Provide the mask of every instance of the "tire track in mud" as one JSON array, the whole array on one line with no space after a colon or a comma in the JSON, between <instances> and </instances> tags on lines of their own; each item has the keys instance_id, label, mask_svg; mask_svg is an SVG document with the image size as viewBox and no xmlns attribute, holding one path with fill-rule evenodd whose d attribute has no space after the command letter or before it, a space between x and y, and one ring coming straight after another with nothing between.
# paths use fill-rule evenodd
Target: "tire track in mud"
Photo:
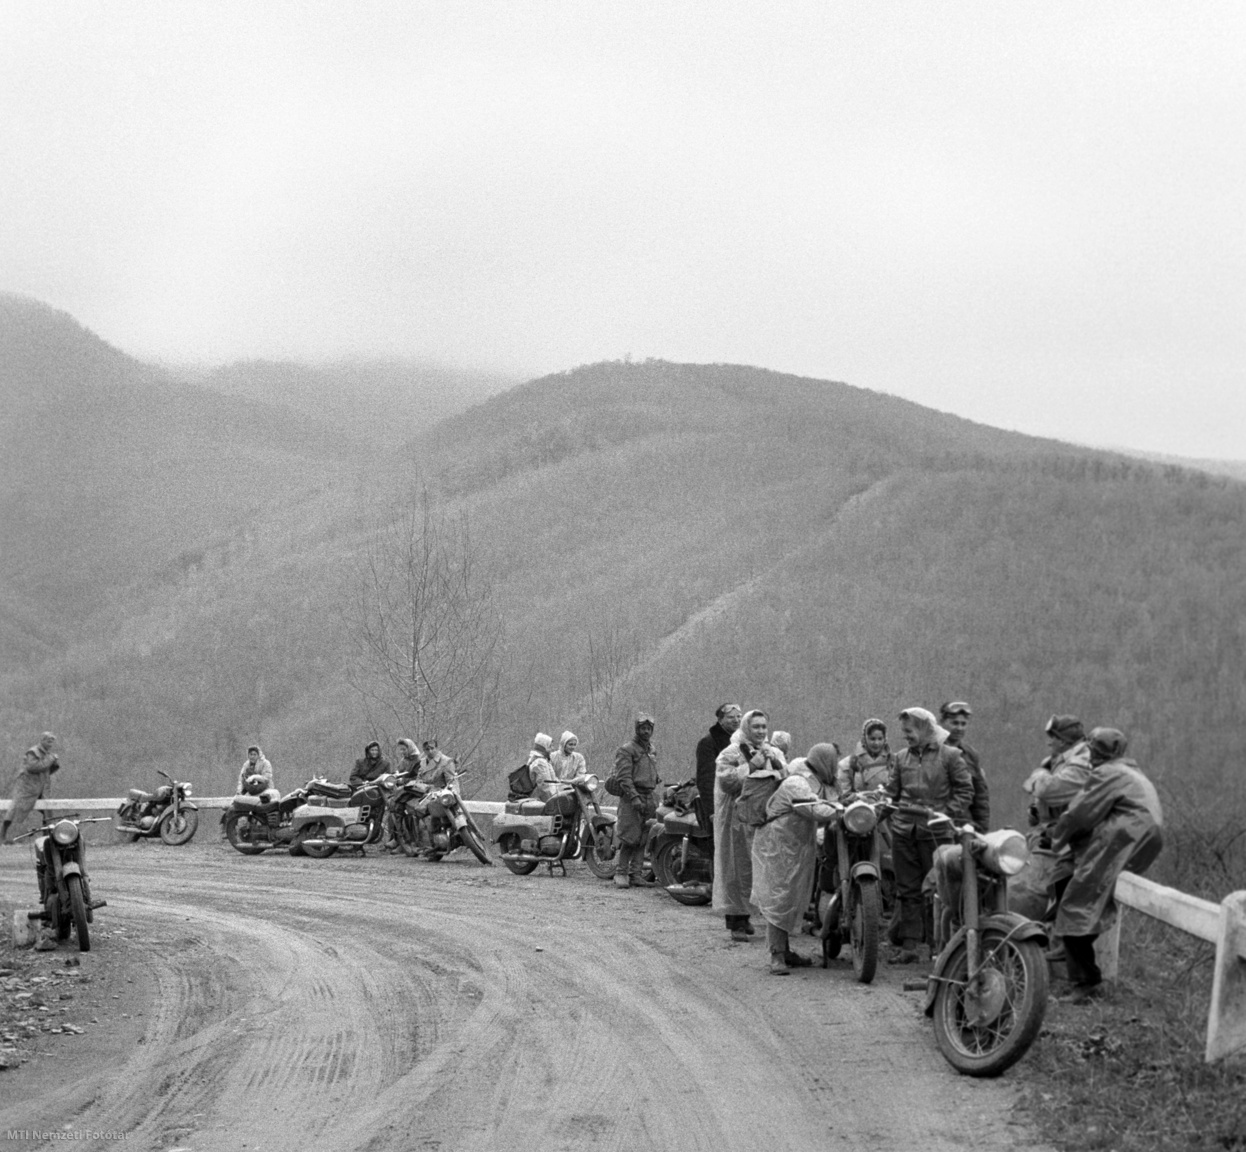
<instances>
[{"instance_id":1,"label":"tire track in mud","mask_svg":"<svg viewBox=\"0 0 1246 1152\"><path fill-rule=\"evenodd\" d=\"M208 844L191 856L183 850L135 858L126 848L102 851L92 871L116 921L137 935L147 924L147 960L160 993L144 1039L65 1107L80 1126L129 1130L133 1147L195 1149L286 1148L491 1150L500 1147L732 1150L779 1144L791 1149L1028 1148L1005 1122L1012 1086L960 1079L940 1060L915 996L902 994L894 971L867 988L852 982L850 969L808 970L778 981L765 974L764 944L727 944L718 919L704 909L682 909L658 891L619 892L578 868L567 878L521 877L451 858L437 865L388 857L311 862L283 857L237 858Z\"/></svg>"}]
</instances>

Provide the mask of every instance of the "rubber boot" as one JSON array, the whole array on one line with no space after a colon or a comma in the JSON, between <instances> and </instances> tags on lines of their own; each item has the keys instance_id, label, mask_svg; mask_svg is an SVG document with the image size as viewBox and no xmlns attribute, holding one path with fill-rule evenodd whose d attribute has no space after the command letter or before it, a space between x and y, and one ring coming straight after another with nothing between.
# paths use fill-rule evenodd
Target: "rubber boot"
<instances>
[{"instance_id":1,"label":"rubber boot","mask_svg":"<svg viewBox=\"0 0 1246 1152\"><path fill-rule=\"evenodd\" d=\"M629 888L631 884L629 873L634 855L637 849L633 846L621 844L617 852L614 876L614 883L617 888Z\"/></svg>"}]
</instances>

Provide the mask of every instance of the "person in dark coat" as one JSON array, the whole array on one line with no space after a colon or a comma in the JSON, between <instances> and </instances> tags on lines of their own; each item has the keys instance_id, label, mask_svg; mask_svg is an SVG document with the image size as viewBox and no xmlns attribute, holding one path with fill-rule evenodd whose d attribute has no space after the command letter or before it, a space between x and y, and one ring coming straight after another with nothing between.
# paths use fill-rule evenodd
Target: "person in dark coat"
<instances>
[{"instance_id":1,"label":"person in dark coat","mask_svg":"<svg viewBox=\"0 0 1246 1152\"><path fill-rule=\"evenodd\" d=\"M383 757L379 742L371 741L365 747L364 756L356 760L348 782L352 790L357 790L367 783L375 780L392 771L389 761Z\"/></svg>"},{"instance_id":2,"label":"person in dark coat","mask_svg":"<svg viewBox=\"0 0 1246 1152\"><path fill-rule=\"evenodd\" d=\"M978 832L988 832L990 820L990 803L989 790L978 752L964 739L972 714L969 705L961 700L942 704L940 710L940 723L948 730L947 744L960 750L973 780L974 796L969 806L969 818Z\"/></svg>"},{"instance_id":3,"label":"person in dark coat","mask_svg":"<svg viewBox=\"0 0 1246 1152\"><path fill-rule=\"evenodd\" d=\"M653 794L660 784L656 751L652 743L654 719L644 713L639 713L635 721L634 738L616 750L614 775L619 788L616 830L619 845L613 881L617 887L649 886L642 876L646 822L656 814L657 804Z\"/></svg>"},{"instance_id":4,"label":"person in dark coat","mask_svg":"<svg viewBox=\"0 0 1246 1152\"><path fill-rule=\"evenodd\" d=\"M1054 927L1062 941L1075 998L1082 999L1096 995L1103 979L1094 954L1094 940L1113 924L1116 913L1114 892L1117 880L1124 869L1142 875L1162 850L1163 813L1155 787L1131 759L1124 758L1127 742L1122 731L1098 726L1088 736L1091 770L1085 785L1058 820L1051 836L1054 849L1070 848L1074 872L1061 896Z\"/></svg>"},{"instance_id":5,"label":"person in dark coat","mask_svg":"<svg viewBox=\"0 0 1246 1152\"><path fill-rule=\"evenodd\" d=\"M716 709L716 721L696 745L695 756L698 798L696 804L697 817L701 829L713 835L715 768L717 758L730 742L731 736L739 727L742 711L739 705L725 702Z\"/></svg>"}]
</instances>

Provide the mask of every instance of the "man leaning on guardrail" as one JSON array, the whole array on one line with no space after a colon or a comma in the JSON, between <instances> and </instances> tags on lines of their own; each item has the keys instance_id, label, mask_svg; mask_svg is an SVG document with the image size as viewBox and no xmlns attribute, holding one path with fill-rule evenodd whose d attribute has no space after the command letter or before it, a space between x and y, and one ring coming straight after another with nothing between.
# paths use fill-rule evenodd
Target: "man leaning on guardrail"
<instances>
[{"instance_id":1,"label":"man leaning on guardrail","mask_svg":"<svg viewBox=\"0 0 1246 1152\"><path fill-rule=\"evenodd\" d=\"M9 843L8 832L11 824L16 824L20 828L30 814L38 800L50 796L50 776L60 768L57 756L51 750L57 739L51 732L44 732L37 744L26 751L22 767L18 774L15 784L8 816L0 827L0 843Z\"/></svg>"},{"instance_id":2,"label":"man leaning on guardrail","mask_svg":"<svg viewBox=\"0 0 1246 1152\"><path fill-rule=\"evenodd\" d=\"M1156 789L1133 761L1124 757L1128 741L1120 730L1102 727L1093 729L1088 737L1091 771L1083 788L1072 800L1052 831L1052 846L1058 850L1067 845L1073 856L1073 874L1059 902L1054 931L1062 938L1075 1001L1082 1002L1099 994L1103 976L1095 959L1094 944L1097 937L1111 926L1116 914L1114 895L1117 880L1123 870L1141 874L1155 861L1162 847L1162 810Z\"/></svg>"}]
</instances>

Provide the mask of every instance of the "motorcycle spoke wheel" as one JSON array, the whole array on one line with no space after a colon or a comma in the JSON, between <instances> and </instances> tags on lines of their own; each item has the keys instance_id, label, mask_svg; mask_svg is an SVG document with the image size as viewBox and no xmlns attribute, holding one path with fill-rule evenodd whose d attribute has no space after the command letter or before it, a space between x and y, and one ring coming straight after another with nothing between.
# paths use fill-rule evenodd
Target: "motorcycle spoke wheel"
<instances>
[{"instance_id":1,"label":"motorcycle spoke wheel","mask_svg":"<svg viewBox=\"0 0 1246 1152\"><path fill-rule=\"evenodd\" d=\"M182 809L175 817L171 812L162 822L160 828L160 838L166 845L179 846L188 843L197 831L199 820L199 812L194 809Z\"/></svg>"},{"instance_id":2,"label":"motorcycle spoke wheel","mask_svg":"<svg viewBox=\"0 0 1246 1152\"><path fill-rule=\"evenodd\" d=\"M86 904L83 893L81 876L71 875L66 877L71 913L78 941L79 950L85 952L90 950L90 939Z\"/></svg>"},{"instance_id":3,"label":"motorcycle spoke wheel","mask_svg":"<svg viewBox=\"0 0 1246 1152\"><path fill-rule=\"evenodd\" d=\"M395 837L402 852L409 857L419 856L420 850L416 819L409 811L404 809L395 815L393 827Z\"/></svg>"},{"instance_id":4,"label":"motorcycle spoke wheel","mask_svg":"<svg viewBox=\"0 0 1246 1152\"><path fill-rule=\"evenodd\" d=\"M503 863L513 873L520 876L527 875L534 871L538 863L534 861L517 861L504 859ZM510 834L500 837L498 844L503 854L510 853L517 853L521 851L520 837L515 834Z\"/></svg>"},{"instance_id":5,"label":"motorcycle spoke wheel","mask_svg":"<svg viewBox=\"0 0 1246 1152\"><path fill-rule=\"evenodd\" d=\"M614 854L612 846L607 853L603 854L601 843L590 838L585 843L583 858L591 873L598 879L609 880L613 878L615 865ZM602 840L609 846L610 842L609 833L602 834Z\"/></svg>"},{"instance_id":6,"label":"motorcycle spoke wheel","mask_svg":"<svg viewBox=\"0 0 1246 1152\"><path fill-rule=\"evenodd\" d=\"M484 845L475 829L469 825L460 830L460 838L480 863L489 866L493 864Z\"/></svg>"},{"instance_id":7,"label":"motorcycle spoke wheel","mask_svg":"<svg viewBox=\"0 0 1246 1152\"><path fill-rule=\"evenodd\" d=\"M306 842L311 839L323 839L326 831L324 824L313 824L303 828L295 838L291 847L297 846L301 852L314 859L324 859L336 854L339 845L333 843L313 846Z\"/></svg>"},{"instance_id":8,"label":"motorcycle spoke wheel","mask_svg":"<svg viewBox=\"0 0 1246 1152\"><path fill-rule=\"evenodd\" d=\"M879 890L876 881L871 878L864 878L853 883L853 911L850 927L853 967L858 981L862 983L870 983L875 975L879 955L881 911Z\"/></svg>"},{"instance_id":9,"label":"motorcycle spoke wheel","mask_svg":"<svg viewBox=\"0 0 1246 1152\"><path fill-rule=\"evenodd\" d=\"M936 1040L942 1054L957 1071L970 1076L986 1077L999 1075L1023 1056L1041 1029L1048 997L1048 968L1042 948L1035 940L1011 940L996 929L983 933L981 943L985 974L979 992L968 987L968 959L966 943L962 941L942 971L933 1007Z\"/></svg>"},{"instance_id":10,"label":"motorcycle spoke wheel","mask_svg":"<svg viewBox=\"0 0 1246 1152\"><path fill-rule=\"evenodd\" d=\"M244 813L231 811L226 815L224 825L226 837L231 845L240 853L246 855L253 855L262 853L267 845L253 842L252 837L252 820Z\"/></svg>"}]
</instances>

